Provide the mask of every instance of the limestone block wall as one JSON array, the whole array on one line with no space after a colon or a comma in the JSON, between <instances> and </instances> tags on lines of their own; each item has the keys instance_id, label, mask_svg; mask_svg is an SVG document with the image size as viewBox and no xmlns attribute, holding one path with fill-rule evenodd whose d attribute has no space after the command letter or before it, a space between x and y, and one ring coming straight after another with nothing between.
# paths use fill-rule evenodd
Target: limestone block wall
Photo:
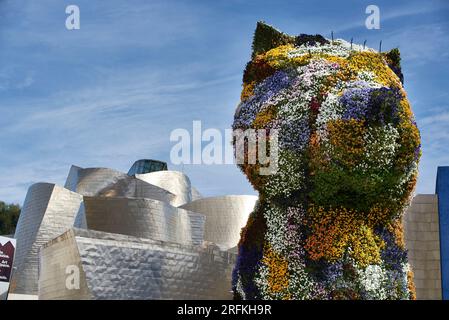
<instances>
[{"instance_id":1,"label":"limestone block wall","mask_svg":"<svg viewBox=\"0 0 449 320\"><path fill-rule=\"evenodd\" d=\"M39 251L41 246L50 240L72 227L77 213L80 207L82 200L82 196L57 185L46 183L39 183L31 186L28 191L17 226L14 238L17 240L17 245L14 264L15 269L12 280L11 289L11 293L32 294L37 294L37 283L39 260Z\"/></svg>"},{"instance_id":2,"label":"limestone block wall","mask_svg":"<svg viewBox=\"0 0 449 320\"><path fill-rule=\"evenodd\" d=\"M226 251L222 251L215 245L201 246L191 246L94 231L90 230L72 229L44 246L41 253L41 270L39 282L39 299L206 299L231 299L231 275L236 258L235 254ZM63 289L67 276L64 269L70 264L81 266L82 273L80 286L80 290L67 290Z\"/></svg>"},{"instance_id":3,"label":"limestone block wall","mask_svg":"<svg viewBox=\"0 0 449 320\"><path fill-rule=\"evenodd\" d=\"M163 202L151 199L121 198L89 197L84 197L85 217L88 229L134 236L138 237L179 243L184 244L201 244L203 240L205 219L204 215L175 207Z\"/></svg>"},{"instance_id":4,"label":"limestone block wall","mask_svg":"<svg viewBox=\"0 0 449 320\"><path fill-rule=\"evenodd\" d=\"M440 300L442 298L441 283L440 256L439 224L438 207L438 199L436 195L430 195L418 194L413 200L404 217L404 235L408 252L409 262L414 273L417 299L436 299Z\"/></svg>"}]
</instances>

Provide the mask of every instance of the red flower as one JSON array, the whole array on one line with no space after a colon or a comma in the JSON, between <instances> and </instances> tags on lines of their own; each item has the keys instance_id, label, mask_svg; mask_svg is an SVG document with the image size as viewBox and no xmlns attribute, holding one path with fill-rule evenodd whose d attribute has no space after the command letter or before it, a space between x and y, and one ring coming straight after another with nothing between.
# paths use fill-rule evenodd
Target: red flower
<instances>
[{"instance_id":1,"label":"red flower","mask_svg":"<svg viewBox=\"0 0 449 320\"><path fill-rule=\"evenodd\" d=\"M314 97L311 102L310 106L312 110L313 113L318 113L320 106L320 102Z\"/></svg>"}]
</instances>

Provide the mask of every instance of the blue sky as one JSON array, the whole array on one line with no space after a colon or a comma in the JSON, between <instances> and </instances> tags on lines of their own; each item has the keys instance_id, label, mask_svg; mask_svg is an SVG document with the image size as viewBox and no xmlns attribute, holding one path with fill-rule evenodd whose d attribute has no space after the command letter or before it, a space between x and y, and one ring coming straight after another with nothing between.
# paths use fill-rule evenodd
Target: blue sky
<instances>
[{"instance_id":1,"label":"blue sky","mask_svg":"<svg viewBox=\"0 0 449 320\"><path fill-rule=\"evenodd\" d=\"M22 203L28 187L33 183L43 181L63 184L71 164L87 167L110 167L126 172L135 159L154 158L168 161L170 169L183 170L202 193L208 195L255 193L243 175L234 165L170 165L169 152L174 143L169 141L170 132L177 128L192 129L192 120L201 120L204 128L229 128L240 96L242 71L249 58L252 36L257 20L263 20L290 34L320 33L329 38L331 29L336 36L361 43L366 39L368 45L377 49L381 39L383 50L400 47L405 83L422 135L424 155L421 162L418 193L434 193L436 166L449 164L449 1L277 1L231 0L216 1L72 0L0 0L0 200ZM70 4L79 5L81 13L81 30L69 31L65 29L65 7ZM381 30L365 29L365 7L370 4L378 5L381 13Z\"/></svg>"}]
</instances>

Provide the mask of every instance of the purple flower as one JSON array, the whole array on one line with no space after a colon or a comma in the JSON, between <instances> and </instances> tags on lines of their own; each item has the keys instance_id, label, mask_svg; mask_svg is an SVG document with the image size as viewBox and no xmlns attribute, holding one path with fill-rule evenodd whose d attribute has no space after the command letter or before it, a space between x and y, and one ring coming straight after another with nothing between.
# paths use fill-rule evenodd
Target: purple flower
<instances>
[{"instance_id":1,"label":"purple flower","mask_svg":"<svg viewBox=\"0 0 449 320\"><path fill-rule=\"evenodd\" d=\"M399 247L397 244L393 234L385 228L378 228L376 231L377 234L381 236L385 243L385 247L381 251L381 257L386 267L391 270L395 270L402 273L402 264L407 262L407 251Z\"/></svg>"},{"instance_id":2,"label":"purple flower","mask_svg":"<svg viewBox=\"0 0 449 320\"><path fill-rule=\"evenodd\" d=\"M415 147L414 156L414 160L417 161L420 155L421 149L421 144L419 144L419 145L416 149Z\"/></svg>"},{"instance_id":3,"label":"purple flower","mask_svg":"<svg viewBox=\"0 0 449 320\"><path fill-rule=\"evenodd\" d=\"M398 89L394 88L389 88L383 87L372 90L371 97L369 104L368 111L366 115L368 121L382 124L389 123L393 123L397 124L399 120L399 114L398 114L401 98L402 100L402 95Z\"/></svg>"},{"instance_id":4,"label":"purple flower","mask_svg":"<svg viewBox=\"0 0 449 320\"><path fill-rule=\"evenodd\" d=\"M255 87L255 94L245 101L240 104L236 110L234 118L233 129L246 129L250 128L258 113L260 112L264 105L269 104L269 100L276 96L281 90L287 87L291 84L291 80L287 73L283 71L278 71Z\"/></svg>"},{"instance_id":5,"label":"purple flower","mask_svg":"<svg viewBox=\"0 0 449 320\"><path fill-rule=\"evenodd\" d=\"M310 138L311 130L309 126L309 122L307 118L297 120L293 120L285 119L281 121L281 128L279 137L280 147L284 149L288 149L294 151L302 151L306 147L308 143Z\"/></svg>"},{"instance_id":6,"label":"purple flower","mask_svg":"<svg viewBox=\"0 0 449 320\"><path fill-rule=\"evenodd\" d=\"M328 265L324 272L325 280L329 285L332 285L336 283L338 279L342 278L343 276L343 263L341 262L337 262Z\"/></svg>"},{"instance_id":7,"label":"purple flower","mask_svg":"<svg viewBox=\"0 0 449 320\"><path fill-rule=\"evenodd\" d=\"M237 258L236 264L232 274L232 283L233 291L236 292L238 278L239 274L242 282L243 289L245 293L246 297L245 298L250 300L255 299L260 299L260 293L254 281L254 276L256 273L263 255L262 247L254 247L256 246L247 247L242 244L239 248L239 252Z\"/></svg>"},{"instance_id":8,"label":"purple flower","mask_svg":"<svg viewBox=\"0 0 449 320\"><path fill-rule=\"evenodd\" d=\"M246 129L250 128L251 124L252 124L261 108L261 104L257 100L256 96L252 96L244 102L239 105L235 113L233 127L233 129Z\"/></svg>"},{"instance_id":9,"label":"purple flower","mask_svg":"<svg viewBox=\"0 0 449 320\"><path fill-rule=\"evenodd\" d=\"M345 90L340 100L345 108L345 111L342 118L347 120L350 119L365 120L382 124L391 123L391 122L396 123L399 121L398 111L399 113L399 104L402 96L399 90L395 88L392 89L384 87L378 88L369 88L365 82L361 81L353 84L358 86L356 87Z\"/></svg>"},{"instance_id":10,"label":"purple flower","mask_svg":"<svg viewBox=\"0 0 449 320\"><path fill-rule=\"evenodd\" d=\"M340 100L342 104L346 107L346 109L343 115L343 119L347 120L350 119L355 119L360 120L365 118L368 109L371 96L372 88L365 87L363 88L352 88L345 90Z\"/></svg>"},{"instance_id":11,"label":"purple flower","mask_svg":"<svg viewBox=\"0 0 449 320\"><path fill-rule=\"evenodd\" d=\"M283 89L289 86L291 82L291 79L286 72L282 71L276 71L273 75L269 77L256 86L255 91L255 95L260 103L264 103L270 99L277 94Z\"/></svg>"}]
</instances>

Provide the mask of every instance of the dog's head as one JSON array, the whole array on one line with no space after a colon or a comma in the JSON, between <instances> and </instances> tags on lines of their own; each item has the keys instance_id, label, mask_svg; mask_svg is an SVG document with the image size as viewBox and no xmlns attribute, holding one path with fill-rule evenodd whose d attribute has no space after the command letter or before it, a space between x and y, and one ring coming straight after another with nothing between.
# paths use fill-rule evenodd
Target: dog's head
<instances>
[{"instance_id":1,"label":"dog's head","mask_svg":"<svg viewBox=\"0 0 449 320\"><path fill-rule=\"evenodd\" d=\"M319 35L309 35L289 36L259 21L254 37L252 59L247 65L244 73L241 100L234 117L233 128L246 132L252 129L273 138L267 140L267 146L247 143L243 147L234 142L236 153L244 153L245 161L238 164L262 198L287 200L305 196L309 204L321 206L339 206L365 211L375 206L388 207L392 213L400 211L408 202L416 181L418 160L420 156L420 136L403 87L399 52L396 48L388 52L378 52L364 45L359 45L339 39L326 39ZM261 174L261 168L268 166L267 162L260 162L258 157L264 152L268 155L272 171L268 174ZM256 162L247 160L257 158Z\"/></svg>"}]
</instances>

